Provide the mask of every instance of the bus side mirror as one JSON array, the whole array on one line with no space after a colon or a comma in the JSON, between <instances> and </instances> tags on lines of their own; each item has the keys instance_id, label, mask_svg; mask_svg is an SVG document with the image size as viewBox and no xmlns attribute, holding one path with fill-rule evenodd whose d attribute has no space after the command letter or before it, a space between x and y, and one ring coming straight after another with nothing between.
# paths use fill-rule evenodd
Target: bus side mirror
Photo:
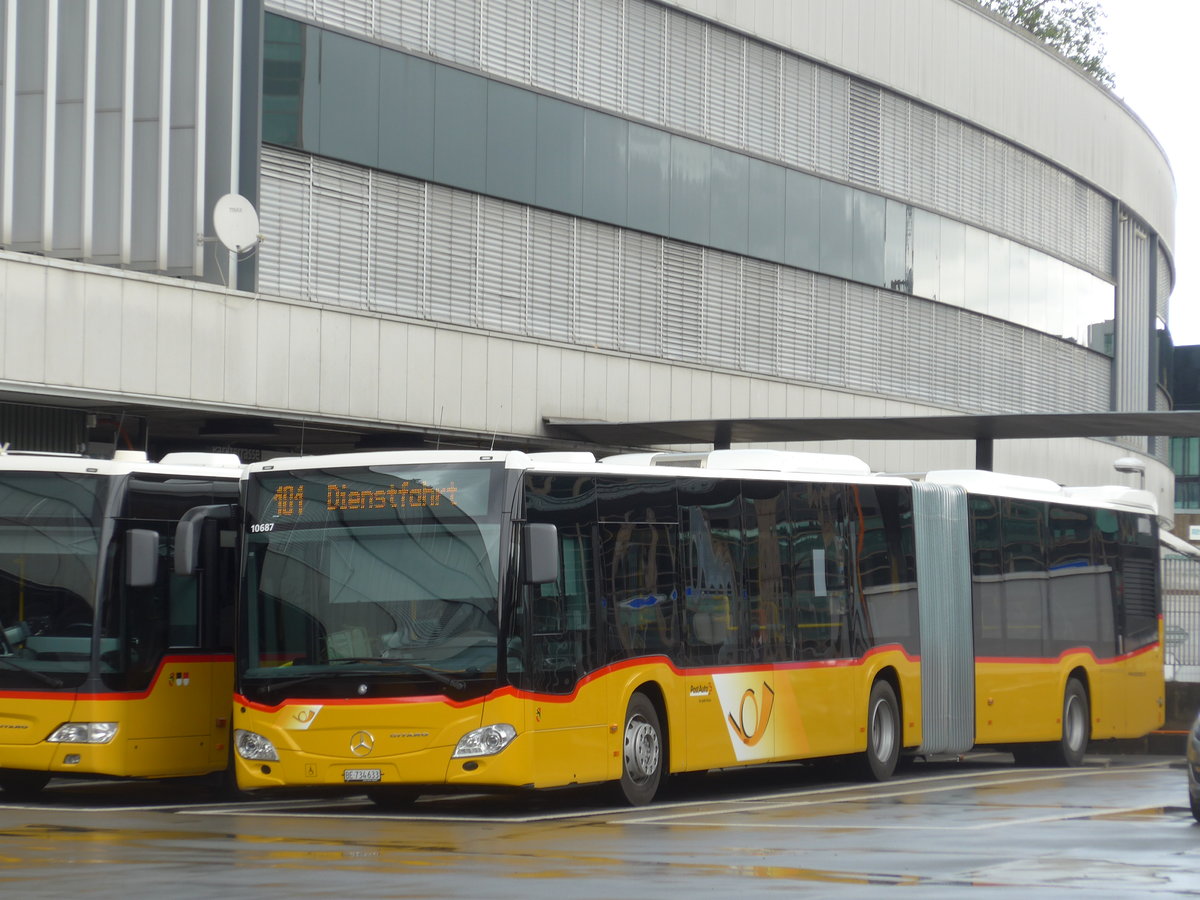
<instances>
[{"instance_id":1,"label":"bus side mirror","mask_svg":"<svg viewBox=\"0 0 1200 900\"><path fill-rule=\"evenodd\" d=\"M523 526L523 581L527 584L542 584L555 582L558 578L560 565L558 539L556 526L545 523L528 523Z\"/></svg>"},{"instance_id":2,"label":"bus side mirror","mask_svg":"<svg viewBox=\"0 0 1200 900\"><path fill-rule=\"evenodd\" d=\"M174 574L186 576L193 575L199 567L200 540L205 520L212 519L220 521L231 520L234 515L234 507L227 504L195 507L185 513L176 526L174 548Z\"/></svg>"},{"instance_id":3,"label":"bus side mirror","mask_svg":"<svg viewBox=\"0 0 1200 900\"><path fill-rule=\"evenodd\" d=\"M156 531L145 529L132 529L126 532L126 553L125 584L129 587L147 587L155 585L158 581L159 535Z\"/></svg>"}]
</instances>

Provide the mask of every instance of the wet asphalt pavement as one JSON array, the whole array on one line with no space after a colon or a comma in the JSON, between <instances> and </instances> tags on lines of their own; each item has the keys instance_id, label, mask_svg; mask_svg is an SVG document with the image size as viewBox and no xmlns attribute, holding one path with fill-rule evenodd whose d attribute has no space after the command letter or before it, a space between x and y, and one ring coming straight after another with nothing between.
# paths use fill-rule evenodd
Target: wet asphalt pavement
<instances>
[{"instance_id":1,"label":"wet asphalt pavement","mask_svg":"<svg viewBox=\"0 0 1200 900\"><path fill-rule=\"evenodd\" d=\"M916 764L885 785L847 782L830 766L785 766L689 778L652 807L622 808L604 791L576 789L536 795L425 797L405 813L382 812L362 797L261 797L228 803L196 783L53 783L35 802L12 802L0 794L0 888L5 896L207 898L262 897L578 898L803 897L905 897L1108 898L1200 896L1200 827L1189 813L1182 759L1138 756L1089 756L1084 767L1072 770L1016 768L1003 754L977 754L960 761Z\"/></svg>"}]
</instances>

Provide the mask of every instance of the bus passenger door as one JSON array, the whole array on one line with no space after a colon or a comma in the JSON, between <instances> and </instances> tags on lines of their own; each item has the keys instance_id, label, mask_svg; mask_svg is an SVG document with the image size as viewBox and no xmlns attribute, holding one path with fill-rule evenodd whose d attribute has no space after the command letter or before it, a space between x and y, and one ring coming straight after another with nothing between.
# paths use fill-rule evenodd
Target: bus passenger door
<instances>
[{"instance_id":1,"label":"bus passenger door","mask_svg":"<svg viewBox=\"0 0 1200 900\"><path fill-rule=\"evenodd\" d=\"M171 569L172 537L166 524L158 531L143 527L129 529L123 534L120 572L114 592L115 601L107 612L101 640L102 675L114 685L141 696L125 704L120 734L126 747L130 775L199 775L224 768L228 750L228 726L232 695L232 620L236 563L231 540L223 549L216 521L208 521L201 536L201 566L191 575L178 575ZM147 544L153 556L149 567L146 562Z\"/></svg>"},{"instance_id":2,"label":"bus passenger door","mask_svg":"<svg viewBox=\"0 0 1200 900\"><path fill-rule=\"evenodd\" d=\"M591 593L591 539L585 528L559 528L560 570L556 582L524 585L517 627L518 643L510 642L509 669L516 682L528 692L527 726L532 733L535 785L550 786L597 781L607 776L604 685L584 682L584 676L596 667L595 613Z\"/></svg>"}]
</instances>

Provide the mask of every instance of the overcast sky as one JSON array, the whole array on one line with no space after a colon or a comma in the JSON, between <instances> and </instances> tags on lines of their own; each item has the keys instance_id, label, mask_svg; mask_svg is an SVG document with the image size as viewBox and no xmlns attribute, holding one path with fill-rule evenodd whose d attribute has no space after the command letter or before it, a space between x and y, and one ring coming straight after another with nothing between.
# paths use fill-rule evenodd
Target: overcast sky
<instances>
[{"instance_id":1,"label":"overcast sky","mask_svg":"<svg viewBox=\"0 0 1200 900\"><path fill-rule=\"evenodd\" d=\"M1200 81L1196 74L1200 66L1200 50L1195 43L1200 31L1200 3L1195 0L1098 0L1105 14L1102 24L1106 67L1115 75L1115 91L1149 128L1166 152L1175 176L1177 197L1176 240L1172 249L1177 281L1170 301L1169 324L1176 346L1200 344L1200 151L1196 145L1200 124Z\"/></svg>"}]
</instances>

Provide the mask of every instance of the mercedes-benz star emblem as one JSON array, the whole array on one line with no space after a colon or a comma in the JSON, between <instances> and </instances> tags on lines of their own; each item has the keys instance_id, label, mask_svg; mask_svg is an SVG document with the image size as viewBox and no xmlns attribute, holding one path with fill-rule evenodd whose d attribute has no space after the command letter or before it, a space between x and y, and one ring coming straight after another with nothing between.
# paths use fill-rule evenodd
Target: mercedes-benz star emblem
<instances>
[{"instance_id":1,"label":"mercedes-benz star emblem","mask_svg":"<svg viewBox=\"0 0 1200 900\"><path fill-rule=\"evenodd\" d=\"M356 756L362 757L368 755L372 752L374 745L374 738L368 731L358 731L350 738L350 750Z\"/></svg>"}]
</instances>

